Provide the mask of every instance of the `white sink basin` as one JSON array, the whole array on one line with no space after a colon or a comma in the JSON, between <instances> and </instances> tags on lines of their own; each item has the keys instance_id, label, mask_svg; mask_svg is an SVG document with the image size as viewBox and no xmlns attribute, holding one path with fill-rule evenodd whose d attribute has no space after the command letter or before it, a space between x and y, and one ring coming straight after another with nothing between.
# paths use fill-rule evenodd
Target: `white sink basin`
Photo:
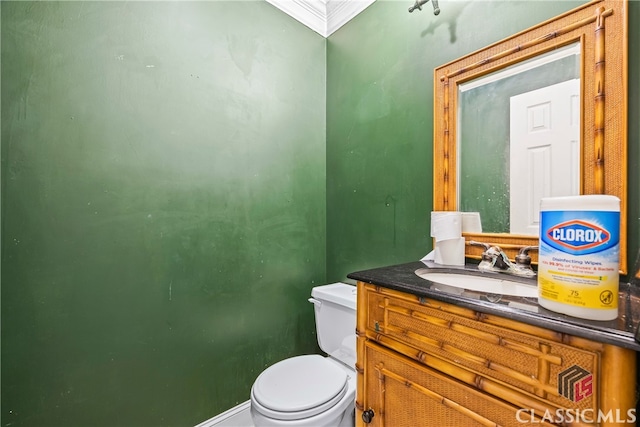
<instances>
[{"instance_id":1,"label":"white sink basin","mask_svg":"<svg viewBox=\"0 0 640 427\"><path fill-rule=\"evenodd\" d=\"M415 271L415 274L424 279L428 280L437 284L441 284L459 289L461 294L465 290L503 295L537 298L538 294L537 285L522 283L510 280L501 276L480 276L445 272L423 268Z\"/></svg>"}]
</instances>

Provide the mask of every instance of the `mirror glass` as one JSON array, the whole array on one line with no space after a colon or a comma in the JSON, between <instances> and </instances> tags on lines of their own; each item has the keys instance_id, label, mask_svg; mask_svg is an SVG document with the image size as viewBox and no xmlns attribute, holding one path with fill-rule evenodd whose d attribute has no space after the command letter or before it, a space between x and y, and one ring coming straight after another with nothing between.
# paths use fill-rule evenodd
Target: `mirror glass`
<instances>
[{"instance_id":1,"label":"mirror glass","mask_svg":"<svg viewBox=\"0 0 640 427\"><path fill-rule=\"evenodd\" d=\"M469 212L479 212L484 232L538 235L540 197L579 195L580 191L580 43L574 43L458 85L458 181L458 210Z\"/></svg>"}]
</instances>

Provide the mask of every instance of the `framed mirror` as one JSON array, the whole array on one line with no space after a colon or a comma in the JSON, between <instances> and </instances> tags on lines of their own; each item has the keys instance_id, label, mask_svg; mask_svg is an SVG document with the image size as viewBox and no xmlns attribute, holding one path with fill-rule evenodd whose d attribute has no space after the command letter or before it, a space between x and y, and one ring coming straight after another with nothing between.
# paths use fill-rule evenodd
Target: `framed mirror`
<instances>
[{"instance_id":1,"label":"framed mirror","mask_svg":"<svg viewBox=\"0 0 640 427\"><path fill-rule=\"evenodd\" d=\"M541 197L587 194L610 194L621 199L620 272L626 275L627 146L627 0L596 0L435 69L434 74L434 211L480 212L482 232L462 232L467 242L465 252L468 258L479 258L483 248L469 244L470 240L498 245L513 259L521 247L538 245L539 201ZM531 251L533 262L537 262L537 252ZM554 145L555 139L566 142Z\"/></svg>"}]
</instances>

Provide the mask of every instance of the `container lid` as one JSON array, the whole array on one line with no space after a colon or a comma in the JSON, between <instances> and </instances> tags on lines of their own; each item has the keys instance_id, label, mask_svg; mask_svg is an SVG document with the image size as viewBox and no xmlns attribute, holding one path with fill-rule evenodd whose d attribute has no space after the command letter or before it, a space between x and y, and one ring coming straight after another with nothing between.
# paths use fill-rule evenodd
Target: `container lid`
<instances>
[{"instance_id":1,"label":"container lid","mask_svg":"<svg viewBox=\"0 0 640 427\"><path fill-rule=\"evenodd\" d=\"M618 197L610 195L579 195L577 196L551 197L541 198L540 205L541 210L555 210L578 211L594 210L599 211L620 211L620 200Z\"/></svg>"},{"instance_id":2,"label":"container lid","mask_svg":"<svg viewBox=\"0 0 640 427\"><path fill-rule=\"evenodd\" d=\"M319 300L324 300L347 307L354 310L356 309L356 288L357 287L339 282L332 284L314 287L311 293L313 297Z\"/></svg>"},{"instance_id":3,"label":"container lid","mask_svg":"<svg viewBox=\"0 0 640 427\"><path fill-rule=\"evenodd\" d=\"M289 420L307 418L323 412L336 405L346 393L348 377L346 371L319 355L304 355L283 360L269 367L258 376L252 388L252 397L258 404L255 409L270 418Z\"/></svg>"}]
</instances>

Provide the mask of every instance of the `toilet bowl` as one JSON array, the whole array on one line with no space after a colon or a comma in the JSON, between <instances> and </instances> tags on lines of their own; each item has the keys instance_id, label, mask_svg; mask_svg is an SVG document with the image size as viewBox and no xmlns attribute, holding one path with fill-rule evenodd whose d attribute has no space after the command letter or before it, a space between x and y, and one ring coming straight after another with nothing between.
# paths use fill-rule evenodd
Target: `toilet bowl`
<instances>
[{"instance_id":1,"label":"toilet bowl","mask_svg":"<svg viewBox=\"0 0 640 427\"><path fill-rule=\"evenodd\" d=\"M355 361L355 316L356 296L355 287L342 283L329 284L312 288L312 297L308 300L314 304L318 344L327 356L313 354L294 357L280 361L264 370L256 379L251 390L251 416L256 427L280 426L301 427L354 427L355 392L356 388Z\"/></svg>"}]
</instances>

